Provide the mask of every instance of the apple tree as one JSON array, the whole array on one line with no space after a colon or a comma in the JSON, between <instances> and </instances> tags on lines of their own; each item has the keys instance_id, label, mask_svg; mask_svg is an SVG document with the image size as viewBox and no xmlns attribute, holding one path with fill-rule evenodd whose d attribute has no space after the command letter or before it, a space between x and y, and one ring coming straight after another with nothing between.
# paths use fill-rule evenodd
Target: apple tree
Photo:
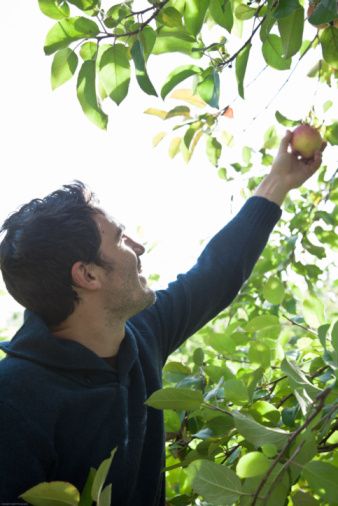
<instances>
[{"instance_id":1,"label":"apple tree","mask_svg":"<svg viewBox=\"0 0 338 506\"><path fill-rule=\"evenodd\" d=\"M166 474L168 506L198 505L283 506L338 505L338 410L337 383L338 357L337 266L333 261L338 249L338 170L332 161L319 170L314 188L302 188L286 199L283 215L252 274L233 303L187 342L169 360L164 369L164 388L154 393L147 401L148 405L164 411L167 446ZM231 120L233 105L221 103L221 84L232 77L236 80L238 97L244 101L247 89L246 70L260 57L268 71L281 74L280 88L287 84L290 74L307 54L321 54L307 74L329 89L338 85L338 16L336 0L314 0L309 3L299 0L181 0L105 2L98 0L38 0L42 13L51 18L51 27L45 38L44 52L51 57L51 82L54 89L73 78L78 100L86 117L101 129L107 128L108 118L104 105L112 100L118 106L128 97L131 82L138 85L144 93L154 97L154 106L144 111L170 126L152 139L154 146L170 137L168 149L171 158L181 154L186 161L190 160L199 141L203 139L208 158L225 184L240 178L246 183L241 195L246 199L261 180L263 172L258 167L268 168L279 140L274 125L267 129L261 147L242 146L242 157L230 164L222 163L222 152L241 145L241 140L223 129L222 122ZM330 117L332 102L327 101L318 108L311 106L305 118L289 118L281 111L275 111L276 121L290 129L306 120L317 126L332 153L338 144L338 122ZM149 69L153 58L160 63L166 53L180 53L184 63L171 69L158 90ZM180 102L173 109L160 104L170 96ZM31 493L25 501L38 504ZM71 504L79 504L75 491ZM184 80L189 80L189 87L180 88ZM304 37L309 27L313 38ZM91 504L94 496L90 496L85 504Z\"/></svg>"}]
</instances>

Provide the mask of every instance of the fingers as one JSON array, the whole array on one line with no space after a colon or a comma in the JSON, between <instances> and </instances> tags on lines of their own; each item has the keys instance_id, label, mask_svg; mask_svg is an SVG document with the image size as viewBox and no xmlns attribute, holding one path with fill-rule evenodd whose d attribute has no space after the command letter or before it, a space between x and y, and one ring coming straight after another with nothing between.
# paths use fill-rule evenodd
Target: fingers
<instances>
[{"instance_id":1,"label":"fingers","mask_svg":"<svg viewBox=\"0 0 338 506\"><path fill-rule=\"evenodd\" d=\"M288 152L288 148L292 138L292 132L288 130L287 130L285 135L282 139L279 148L279 154L287 153Z\"/></svg>"},{"instance_id":2,"label":"fingers","mask_svg":"<svg viewBox=\"0 0 338 506\"><path fill-rule=\"evenodd\" d=\"M308 161L307 166L308 164L308 169L311 175L314 174L321 165L322 161L322 152L323 151L319 150L315 152L314 157L310 160Z\"/></svg>"}]
</instances>

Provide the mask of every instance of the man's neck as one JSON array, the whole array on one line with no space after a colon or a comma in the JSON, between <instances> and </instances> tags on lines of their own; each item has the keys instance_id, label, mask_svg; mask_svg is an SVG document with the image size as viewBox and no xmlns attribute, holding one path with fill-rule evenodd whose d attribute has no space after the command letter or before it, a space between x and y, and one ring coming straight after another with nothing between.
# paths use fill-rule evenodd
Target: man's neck
<instances>
[{"instance_id":1,"label":"man's neck","mask_svg":"<svg viewBox=\"0 0 338 506\"><path fill-rule=\"evenodd\" d=\"M112 321L108 320L107 315L94 313L78 306L76 310L63 322L55 328L51 330L52 334L61 339L68 339L79 343L92 351L100 357L111 357L117 355L121 343L125 335L125 320L116 318Z\"/></svg>"}]
</instances>

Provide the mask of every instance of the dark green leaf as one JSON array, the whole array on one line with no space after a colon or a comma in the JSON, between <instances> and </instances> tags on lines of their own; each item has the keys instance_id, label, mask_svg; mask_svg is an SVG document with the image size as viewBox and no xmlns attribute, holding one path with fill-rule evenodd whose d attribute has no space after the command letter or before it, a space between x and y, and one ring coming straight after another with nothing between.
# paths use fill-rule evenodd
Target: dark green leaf
<instances>
[{"instance_id":1,"label":"dark green leaf","mask_svg":"<svg viewBox=\"0 0 338 506\"><path fill-rule=\"evenodd\" d=\"M278 4L276 8L273 12L274 18L278 19L289 16L293 12L301 7L301 6L298 0L279 0Z\"/></svg>"},{"instance_id":2,"label":"dark green leaf","mask_svg":"<svg viewBox=\"0 0 338 506\"><path fill-rule=\"evenodd\" d=\"M91 121L99 127L106 130L108 119L107 115L102 110L98 102L96 94L96 66L95 62L91 60L83 63L78 76L77 87L77 93L78 99L84 112Z\"/></svg>"},{"instance_id":3,"label":"dark green leaf","mask_svg":"<svg viewBox=\"0 0 338 506\"><path fill-rule=\"evenodd\" d=\"M219 73L213 68L212 71L203 79L198 83L196 90L198 94L206 103L215 108L219 108L220 83Z\"/></svg>"},{"instance_id":4,"label":"dark green leaf","mask_svg":"<svg viewBox=\"0 0 338 506\"><path fill-rule=\"evenodd\" d=\"M285 70L290 68L291 64L291 58L283 58L283 45L281 39L277 35L271 34L266 37L263 43L262 48L262 53L265 60L268 65L279 70Z\"/></svg>"},{"instance_id":5,"label":"dark green leaf","mask_svg":"<svg viewBox=\"0 0 338 506\"><path fill-rule=\"evenodd\" d=\"M90 37L94 37L99 33L99 29L95 22L85 17L73 17L64 19L55 24L49 31L46 36L44 50L46 55L49 55L60 49L67 47L72 42Z\"/></svg>"},{"instance_id":6,"label":"dark green leaf","mask_svg":"<svg viewBox=\"0 0 338 506\"><path fill-rule=\"evenodd\" d=\"M51 82L53 90L67 81L73 76L76 70L78 62L78 58L76 54L70 48L66 48L56 52L53 59L51 70Z\"/></svg>"},{"instance_id":7,"label":"dark green leaf","mask_svg":"<svg viewBox=\"0 0 338 506\"><path fill-rule=\"evenodd\" d=\"M99 76L107 95L118 105L121 103L128 93L130 78L130 65L128 48L122 44L117 43L106 50L102 55L100 62Z\"/></svg>"},{"instance_id":8,"label":"dark green leaf","mask_svg":"<svg viewBox=\"0 0 338 506\"><path fill-rule=\"evenodd\" d=\"M302 43L303 36L304 22L304 7L300 7L293 11L289 16L278 19L278 27L282 42L283 50L283 55L285 59L291 57L297 53L301 47Z\"/></svg>"},{"instance_id":9,"label":"dark green leaf","mask_svg":"<svg viewBox=\"0 0 338 506\"><path fill-rule=\"evenodd\" d=\"M145 64L144 54L143 51L143 47L140 40L136 40L132 47L131 52L135 67L136 71L136 78L140 87L146 94L158 96L157 95L156 91L151 82L148 76Z\"/></svg>"},{"instance_id":10,"label":"dark green leaf","mask_svg":"<svg viewBox=\"0 0 338 506\"><path fill-rule=\"evenodd\" d=\"M315 26L322 24L328 23L334 20L338 17L338 9L336 0L320 0L318 4L316 5L313 13L309 16L308 21Z\"/></svg>"},{"instance_id":11,"label":"dark green leaf","mask_svg":"<svg viewBox=\"0 0 338 506\"><path fill-rule=\"evenodd\" d=\"M334 26L330 26L322 31L319 36L322 49L323 57L326 62L336 68L338 67L338 28Z\"/></svg>"},{"instance_id":12,"label":"dark green leaf","mask_svg":"<svg viewBox=\"0 0 338 506\"><path fill-rule=\"evenodd\" d=\"M139 35L139 37L141 44L143 48L143 52L145 60L146 62L153 50L156 39L156 32L149 26L145 26Z\"/></svg>"},{"instance_id":13,"label":"dark green leaf","mask_svg":"<svg viewBox=\"0 0 338 506\"><path fill-rule=\"evenodd\" d=\"M68 4L63 0L38 0L39 6L42 13L51 18L56 19L62 19L69 16L70 10Z\"/></svg>"},{"instance_id":14,"label":"dark green leaf","mask_svg":"<svg viewBox=\"0 0 338 506\"><path fill-rule=\"evenodd\" d=\"M185 65L176 68L168 75L164 84L161 90L161 96L163 100L175 86L184 80L193 75L200 73L202 69L194 65Z\"/></svg>"},{"instance_id":15,"label":"dark green leaf","mask_svg":"<svg viewBox=\"0 0 338 506\"><path fill-rule=\"evenodd\" d=\"M244 99L244 88L243 84L247 65L248 60L251 47L251 44L247 44L237 56L236 59L235 70L236 68L236 76L238 88L238 92L240 96Z\"/></svg>"}]
</instances>

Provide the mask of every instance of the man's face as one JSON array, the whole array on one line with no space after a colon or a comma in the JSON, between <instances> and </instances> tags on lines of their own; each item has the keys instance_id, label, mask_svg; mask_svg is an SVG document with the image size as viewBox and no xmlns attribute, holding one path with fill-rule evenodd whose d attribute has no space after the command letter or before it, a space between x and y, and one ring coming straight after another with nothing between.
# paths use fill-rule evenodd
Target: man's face
<instances>
[{"instance_id":1,"label":"man's face","mask_svg":"<svg viewBox=\"0 0 338 506\"><path fill-rule=\"evenodd\" d=\"M94 218L98 226L101 237L100 255L103 260L109 263L112 267L111 271L102 270L103 302L109 314L129 318L154 303L156 296L153 290L149 288L145 277L141 275L141 264L140 257L145 251L144 247L125 234L122 226L107 218L105 215L97 214Z\"/></svg>"}]
</instances>

